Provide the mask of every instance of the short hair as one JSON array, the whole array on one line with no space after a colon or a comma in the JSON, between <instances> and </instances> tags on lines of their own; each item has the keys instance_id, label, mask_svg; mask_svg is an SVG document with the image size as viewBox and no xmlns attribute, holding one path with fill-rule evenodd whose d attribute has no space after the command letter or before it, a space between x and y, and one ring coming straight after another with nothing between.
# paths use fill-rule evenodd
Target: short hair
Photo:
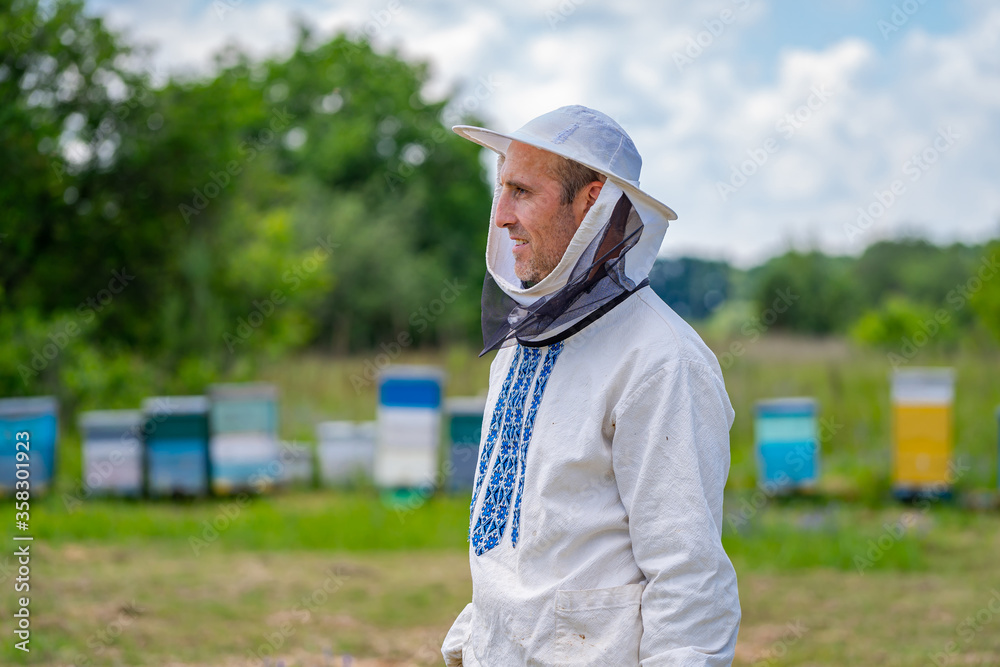
<instances>
[{"instance_id":1,"label":"short hair","mask_svg":"<svg viewBox=\"0 0 1000 667\"><path fill-rule=\"evenodd\" d=\"M580 163L553 153L554 161L550 167L551 175L562 184L561 202L563 206L571 204L581 189L594 181L606 182L606 176ZM498 152L497 173L501 169L505 161L505 154Z\"/></svg>"},{"instance_id":2,"label":"short hair","mask_svg":"<svg viewBox=\"0 0 1000 667\"><path fill-rule=\"evenodd\" d=\"M572 203L581 189L595 181L605 182L606 177L595 170L575 161L554 154L556 158L553 167L554 175L562 183L562 205L568 205Z\"/></svg>"}]
</instances>

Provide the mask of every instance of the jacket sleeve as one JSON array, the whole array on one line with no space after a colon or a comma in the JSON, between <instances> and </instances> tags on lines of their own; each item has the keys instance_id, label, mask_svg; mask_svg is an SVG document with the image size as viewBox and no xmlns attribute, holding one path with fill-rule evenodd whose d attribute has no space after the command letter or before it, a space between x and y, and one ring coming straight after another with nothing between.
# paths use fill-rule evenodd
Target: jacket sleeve
<instances>
[{"instance_id":1,"label":"jacket sleeve","mask_svg":"<svg viewBox=\"0 0 1000 667\"><path fill-rule=\"evenodd\" d=\"M643 628L639 657L641 667L718 667L732 665L741 613L735 571L721 543L723 492L730 465L729 432L734 414L719 370L697 361L674 361L663 366L624 399L614 411L615 425L612 447L613 465L619 492L628 515L634 558L647 578L640 605Z\"/></svg>"},{"instance_id":2,"label":"jacket sleeve","mask_svg":"<svg viewBox=\"0 0 1000 667\"><path fill-rule=\"evenodd\" d=\"M443 642L442 651L446 667L463 667L463 648L468 639L471 628L472 603L468 603L452 625Z\"/></svg>"}]
</instances>

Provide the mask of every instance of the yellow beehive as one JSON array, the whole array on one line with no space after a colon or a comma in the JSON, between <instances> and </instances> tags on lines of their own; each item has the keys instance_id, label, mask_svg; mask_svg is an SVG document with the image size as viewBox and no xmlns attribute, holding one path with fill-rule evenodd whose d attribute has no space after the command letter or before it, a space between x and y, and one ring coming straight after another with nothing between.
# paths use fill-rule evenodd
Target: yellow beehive
<instances>
[{"instance_id":1,"label":"yellow beehive","mask_svg":"<svg viewBox=\"0 0 1000 667\"><path fill-rule=\"evenodd\" d=\"M950 492L952 482L951 465L953 445L952 408L954 397L954 371L949 368L915 368L896 370L892 379L893 489L896 496L907 496L933 494L944 495Z\"/></svg>"}]
</instances>

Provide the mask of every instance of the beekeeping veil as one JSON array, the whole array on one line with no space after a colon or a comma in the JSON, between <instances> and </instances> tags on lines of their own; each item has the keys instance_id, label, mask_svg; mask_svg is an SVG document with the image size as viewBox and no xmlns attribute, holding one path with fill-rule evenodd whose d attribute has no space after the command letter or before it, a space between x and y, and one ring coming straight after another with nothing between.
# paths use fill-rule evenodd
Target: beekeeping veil
<instances>
[{"instance_id":1,"label":"beekeeping veil","mask_svg":"<svg viewBox=\"0 0 1000 667\"><path fill-rule=\"evenodd\" d=\"M452 128L457 134L492 150L503 157L512 141L522 142L580 163L608 177L597 200L587 213L557 266L549 275L531 287L523 288L514 272L513 243L506 232L494 224L501 187L498 174L491 213L486 254L487 272L482 293L482 325L484 348L480 355L516 341L526 346L545 346L563 340L602 316L648 282L648 274L654 262L670 220L677 219L673 210L639 189L641 158L630 137L613 119L597 111L579 105L563 107L535 118L513 133L506 134L478 127L460 125Z\"/></svg>"}]
</instances>

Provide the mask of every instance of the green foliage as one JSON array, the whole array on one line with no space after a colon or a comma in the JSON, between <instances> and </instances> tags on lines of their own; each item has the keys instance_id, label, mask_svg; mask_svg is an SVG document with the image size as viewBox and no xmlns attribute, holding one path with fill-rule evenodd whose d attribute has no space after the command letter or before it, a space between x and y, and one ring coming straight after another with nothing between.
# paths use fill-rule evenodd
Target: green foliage
<instances>
[{"instance_id":1,"label":"green foliage","mask_svg":"<svg viewBox=\"0 0 1000 667\"><path fill-rule=\"evenodd\" d=\"M988 245L983 255L983 261L978 264L974 277L969 279L968 290L970 303L980 322L996 339L1000 341L1000 242L994 242Z\"/></svg>"},{"instance_id":2,"label":"green foliage","mask_svg":"<svg viewBox=\"0 0 1000 667\"><path fill-rule=\"evenodd\" d=\"M450 112L449 99L428 104L421 96L428 66L374 51L368 41L339 36L323 41L302 25L292 55L260 61L231 46L217 54L214 74L204 78L170 78L142 70L148 61L76 0L0 2L0 24L7 38L0 43L0 155L0 333L0 388L5 394L57 393L70 404L110 406L135 403L135 396L151 392L198 391L210 380L248 378L259 359L276 360L303 348L344 353L375 349L397 355L404 346L475 345L490 196L476 146L455 136L447 126L467 119ZM822 335L853 330L858 341L889 341L914 334L916 321L946 308L952 333L976 326L1000 336L1000 280L974 282L984 249L956 244L945 248L910 239L875 244L858 259L792 251L746 273L712 262L682 261L686 283L659 262L650 278L682 296L692 316L704 315L727 296L744 302L721 305L713 331L738 334L751 342L770 329Z\"/></svg>"},{"instance_id":3,"label":"green foliage","mask_svg":"<svg viewBox=\"0 0 1000 667\"><path fill-rule=\"evenodd\" d=\"M869 246L857 261L853 272L866 307L875 307L888 297L899 296L935 308L946 307L950 292L968 280L979 257L980 248L958 244L943 247L935 245L926 240L912 238L893 241L883 241ZM971 319L971 314L963 310L957 310L954 314L961 324L967 324Z\"/></svg>"},{"instance_id":4,"label":"green foliage","mask_svg":"<svg viewBox=\"0 0 1000 667\"><path fill-rule=\"evenodd\" d=\"M955 320L949 312L941 309L937 311L927 306L920 305L900 296L891 296L883 303L881 308L868 311L852 326L850 333L851 338L859 343L882 347L893 348L914 344L914 340L923 341L921 347L932 341L935 345L954 342L956 335Z\"/></svg>"},{"instance_id":5,"label":"green foliage","mask_svg":"<svg viewBox=\"0 0 1000 667\"><path fill-rule=\"evenodd\" d=\"M77 2L5 2L0 18L8 38L0 46L0 91L6 101L0 112L0 248L0 304L6 329L17 333L0 344L0 387L11 393L55 391L68 398L89 392L112 402L121 377L136 375L136 387L181 387L247 372L247 361L309 346L347 350L367 349L407 334L417 344L476 339L479 284L490 194L474 145L458 138L442 123L448 100L426 104L419 94L427 78L426 66L374 51L368 43L338 36L322 44L303 25L292 56L259 62L231 47L216 55L217 73L206 79L157 78L141 69L146 60ZM29 365L35 350L70 324L78 329L71 346L25 381L17 367ZM458 296L431 317L420 315L450 287ZM172 369L163 375L144 368Z\"/></svg>"},{"instance_id":6,"label":"green foliage","mask_svg":"<svg viewBox=\"0 0 1000 667\"><path fill-rule=\"evenodd\" d=\"M824 334L843 331L858 313L858 299L857 284L850 275L851 262L848 258L829 257L819 252L801 253L793 251L769 261L756 272L754 298L761 312L771 314L763 321L778 330Z\"/></svg>"}]
</instances>

